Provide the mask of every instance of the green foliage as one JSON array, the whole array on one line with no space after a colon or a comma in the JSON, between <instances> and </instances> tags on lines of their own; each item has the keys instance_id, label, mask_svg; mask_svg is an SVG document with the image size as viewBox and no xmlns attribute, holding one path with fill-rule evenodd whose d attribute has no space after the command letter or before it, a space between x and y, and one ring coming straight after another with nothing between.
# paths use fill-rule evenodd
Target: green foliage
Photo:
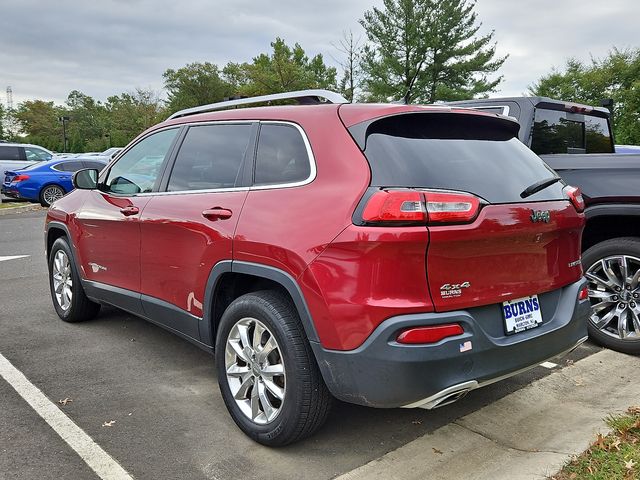
<instances>
[{"instance_id":1,"label":"green foliage","mask_svg":"<svg viewBox=\"0 0 640 480\"><path fill-rule=\"evenodd\" d=\"M170 114L179 110L221 101L233 93L231 84L222 78L218 66L206 61L205 63L191 63L177 70L171 69L166 70L163 75L165 88L168 95L167 109Z\"/></svg>"},{"instance_id":2,"label":"green foliage","mask_svg":"<svg viewBox=\"0 0 640 480\"><path fill-rule=\"evenodd\" d=\"M531 94L598 106L601 99L614 98L614 128L616 144L640 144L640 49L619 50L615 47L604 59L593 59L586 64L574 59L567 60L564 71L555 70L543 77L529 88Z\"/></svg>"},{"instance_id":3,"label":"green foliage","mask_svg":"<svg viewBox=\"0 0 640 480\"><path fill-rule=\"evenodd\" d=\"M54 151L62 151L63 147L62 126L57 117L67 113L62 107L56 107L53 102L48 102L41 100L31 100L19 103L15 116L23 131L27 133L26 142L37 144Z\"/></svg>"},{"instance_id":4,"label":"green foliage","mask_svg":"<svg viewBox=\"0 0 640 480\"><path fill-rule=\"evenodd\" d=\"M4 126L5 114L5 110L4 106L0 103L0 140L4 140Z\"/></svg>"},{"instance_id":5,"label":"green foliage","mask_svg":"<svg viewBox=\"0 0 640 480\"><path fill-rule=\"evenodd\" d=\"M112 147L126 145L129 141L142 132L167 117L157 93L151 90L137 89L135 92L112 96L108 98L105 106L108 118L107 124L108 128L107 139Z\"/></svg>"},{"instance_id":6,"label":"green foliage","mask_svg":"<svg viewBox=\"0 0 640 480\"><path fill-rule=\"evenodd\" d=\"M270 44L273 50L270 54L263 53L254 58L251 63L229 63L224 69L224 76L234 88L236 94L247 96L253 96L271 94L297 90L317 88L330 89L337 89L336 80L337 72L335 68L325 65L322 55L318 54L310 59L300 45L296 43L293 48L289 47L282 38L278 38Z\"/></svg>"},{"instance_id":7,"label":"green foliage","mask_svg":"<svg viewBox=\"0 0 640 480\"><path fill-rule=\"evenodd\" d=\"M503 77L490 80L489 75L495 73L502 65L507 57L495 58L496 50L492 32L483 36L477 35L480 25L474 12L475 2L466 0L383 0L383 8L367 11L360 23L365 29L369 42L364 48L361 67L365 76L364 87L370 100L385 101L393 99L403 99L407 102L433 103L438 100L453 100L470 98L493 91Z\"/></svg>"}]
</instances>

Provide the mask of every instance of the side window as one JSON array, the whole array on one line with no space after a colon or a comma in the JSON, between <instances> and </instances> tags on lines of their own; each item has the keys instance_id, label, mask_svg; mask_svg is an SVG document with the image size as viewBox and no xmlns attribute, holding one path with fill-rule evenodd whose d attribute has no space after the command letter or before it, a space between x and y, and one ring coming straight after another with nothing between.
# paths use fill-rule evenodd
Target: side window
<instances>
[{"instance_id":1,"label":"side window","mask_svg":"<svg viewBox=\"0 0 640 480\"><path fill-rule=\"evenodd\" d=\"M53 157L49 153L41 149L36 148L32 147L24 147L25 154L28 161L44 161L49 160Z\"/></svg>"},{"instance_id":2,"label":"side window","mask_svg":"<svg viewBox=\"0 0 640 480\"><path fill-rule=\"evenodd\" d=\"M585 123L586 147L586 153L613 153L613 147L611 139L609 126L606 118L591 116L585 116Z\"/></svg>"},{"instance_id":3,"label":"side window","mask_svg":"<svg viewBox=\"0 0 640 480\"><path fill-rule=\"evenodd\" d=\"M69 162L64 162L57 164L53 167L56 170L66 172L75 172L83 168L83 166L82 162L76 161L71 161Z\"/></svg>"},{"instance_id":4,"label":"side window","mask_svg":"<svg viewBox=\"0 0 640 480\"><path fill-rule=\"evenodd\" d=\"M106 163L87 161L83 161L83 167L81 168L96 169L99 171L103 169L106 165Z\"/></svg>"},{"instance_id":5,"label":"side window","mask_svg":"<svg viewBox=\"0 0 640 480\"><path fill-rule=\"evenodd\" d=\"M145 138L135 145L122 156L118 160L109 171L105 183L105 190L111 193L133 195L139 193L151 192L160 172L161 167L178 132L178 128L160 131Z\"/></svg>"},{"instance_id":6,"label":"side window","mask_svg":"<svg viewBox=\"0 0 640 480\"><path fill-rule=\"evenodd\" d=\"M531 148L536 154L581 153L585 153L585 135L583 122L567 119L567 113L560 111L540 109L536 110L532 135L532 141Z\"/></svg>"},{"instance_id":7,"label":"side window","mask_svg":"<svg viewBox=\"0 0 640 480\"><path fill-rule=\"evenodd\" d=\"M305 144L300 132L294 126L282 124L262 124L260 130L256 160L254 185L260 185L284 184L302 181L308 178L311 172L310 161Z\"/></svg>"},{"instance_id":8,"label":"side window","mask_svg":"<svg viewBox=\"0 0 640 480\"><path fill-rule=\"evenodd\" d=\"M9 160L14 161L14 160L18 161L23 159L20 154L20 148L16 146L0 146L0 160Z\"/></svg>"},{"instance_id":9,"label":"side window","mask_svg":"<svg viewBox=\"0 0 640 480\"><path fill-rule=\"evenodd\" d=\"M240 180L243 164L250 141L252 128L250 124L221 124L217 125L190 126L178 153L168 183L168 191L181 191L226 188L235 187Z\"/></svg>"}]
</instances>

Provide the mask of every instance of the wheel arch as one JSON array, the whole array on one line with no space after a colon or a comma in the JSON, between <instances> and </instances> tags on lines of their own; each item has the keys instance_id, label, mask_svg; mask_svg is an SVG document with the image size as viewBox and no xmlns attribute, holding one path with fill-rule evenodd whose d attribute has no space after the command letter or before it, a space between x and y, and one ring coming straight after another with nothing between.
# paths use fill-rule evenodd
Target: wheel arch
<instances>
[{"instance_id":1,"label":"wheel arch","mask_svg":"<svg viewBox=\"0 0 640 480\"><path fill-rule=\"evenodd\" d=\"M201 341L214 346L218 323L228 305L234 300L240 296L251 292L268 289L279 291L289 297L297 311L306 334L309 341L318 342L318 336L308 307L298 283L291 275L279 269L269 266L239 261L222 261L215 265L209 276L205 292L202 330L200 333Z\"/></svg>"},{"instance_id":2,"label":"wheel arch","mask_svg":"<svg viewBox=\"0 0 640 480\"><path fill-rule=\"evenodd\" d=\"M621 237L640 237L640 204L612 204L608 205L598 205L590 207L584 212L587 220L582 239L582 248L583 252L589 248L603 241Z\"/></svg>"}]
</instances>

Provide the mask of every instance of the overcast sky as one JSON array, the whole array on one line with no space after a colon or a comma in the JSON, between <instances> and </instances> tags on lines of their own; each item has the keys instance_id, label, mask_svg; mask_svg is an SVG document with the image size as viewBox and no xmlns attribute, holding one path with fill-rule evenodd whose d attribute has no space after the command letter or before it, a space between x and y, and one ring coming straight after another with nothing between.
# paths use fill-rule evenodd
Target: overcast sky
<instances>
[{"instance_id":1,"label":"overcast sky","mask_svg":"<svg viewBox=\"0 0 640 480\"><path fill-rule=\"evenodd\" d=\"M339 41L344 30L352 29L356 35L364 35L358 21L366 10L382 4L382 0L259 0L99 0L95 2L68 0L0 0L0 101L6 103L5 88L12 85L15 104L26 99L44 99L62 103L70 91L76 89L102 101L111 95L133 90L138 87L162 90L162 73L168 68L178 68L188 63L209 61L221 65L229 61L242 62L270 49L269 44L276 36L283 37L288 44L299 42L309 55L323 54L327 63L336 64L331 55L339 58L339 54L332 45ZM556 66L561 67L570 56L584 60L605 55L614 45L620 48L640 47L640 0L478 0L476 9L484 33L494 29L499 54L510 56L500 71L505 78L496 95L519 95L526 92L527 86Z\"/></svg>"}]
</instances>

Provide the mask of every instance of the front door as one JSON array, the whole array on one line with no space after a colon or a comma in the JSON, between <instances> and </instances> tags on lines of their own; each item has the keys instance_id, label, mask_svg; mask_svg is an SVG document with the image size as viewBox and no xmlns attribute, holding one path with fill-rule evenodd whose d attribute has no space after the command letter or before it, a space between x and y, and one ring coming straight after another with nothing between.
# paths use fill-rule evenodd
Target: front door
<instances>
[{"instance_id":1,"label":"front door","mask_svg":"<svg viewBox=\"0 0 640 480\"><path fill-rule=\"evenodd\" d=\"M144 138L131 148L106 172L100 178L100 189L87 192L86 200L77 215L80 230L78 250L83 253L81 268L86 279L101 284L123 289L129 292L116 291L118 295L130 295L134 297L140 292L140 216L150 199L149 193L153 192L161 175L163 166L177 135L178 129L174 128L154 133Z\"/></svg>"}]
</instances>

